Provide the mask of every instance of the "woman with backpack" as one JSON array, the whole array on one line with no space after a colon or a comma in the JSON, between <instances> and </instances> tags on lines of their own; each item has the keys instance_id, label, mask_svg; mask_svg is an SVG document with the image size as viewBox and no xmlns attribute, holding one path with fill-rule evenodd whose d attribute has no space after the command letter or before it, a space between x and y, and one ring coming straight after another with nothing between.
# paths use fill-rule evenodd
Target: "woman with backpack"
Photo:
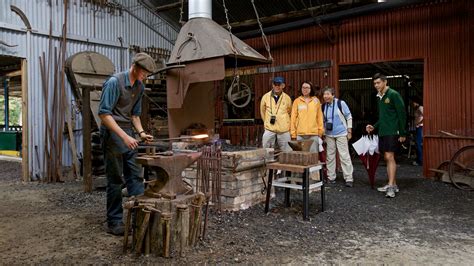
<instances>
[{"instance_id":1,"label":"woman with backpack","mask_svg":"<svg viewBox=\"0 0 474 266\"><path fill-rule=\"evenodd\" d=\"M328 174L328 182L331 184L335 184L336 174L336 149L338 151L346 186L349 187L353 187L353 167L350 156L348 142L352 137L352 118L350 110L345 102L335 97L334 89L330 88L325 88L323 91L323 98L325 102L322 107L323 117L324 117L325 139L327 145L326 150L327 157L326 159Z\"/></svg>"}]
</instances>

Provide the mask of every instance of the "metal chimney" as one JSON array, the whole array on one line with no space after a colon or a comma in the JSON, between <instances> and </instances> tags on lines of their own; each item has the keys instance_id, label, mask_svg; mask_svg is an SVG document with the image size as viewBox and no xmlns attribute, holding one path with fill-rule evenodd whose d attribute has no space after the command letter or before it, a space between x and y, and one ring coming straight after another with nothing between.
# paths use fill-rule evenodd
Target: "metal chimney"
<instances>
[{"instance_id":1,"label":"metal chimney","mask_svg":"<svg viewBox=\"0 0 474 266\"><path fill-rule=\"evenodd\" d=\"M212 0L189 0L189 10L188 12L189 20L195 18L207 18L212 19Z\"/></svg>"}]
</instances>

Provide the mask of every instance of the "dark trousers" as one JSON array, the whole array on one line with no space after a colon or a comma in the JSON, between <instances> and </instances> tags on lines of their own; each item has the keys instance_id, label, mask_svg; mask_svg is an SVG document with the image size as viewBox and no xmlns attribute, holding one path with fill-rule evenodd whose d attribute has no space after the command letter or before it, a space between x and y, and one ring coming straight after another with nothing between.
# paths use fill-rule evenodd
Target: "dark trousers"
<instances>
[{"instance_id":1,"label":"dark trousers","mask_svg":"<svg viewBox=\"0 0 474 266\"><path fill-rule=\"evenodd\" d=\"M128 149L124 144L121 138L117 135L104 127L100 127L100 131L102 140L102 146L104 154L104 158L107 181L106 193L107 195L107 221L109 225L117 224L122 222L123 215L122 198L122 185L124 179L128 193L131 196L144 194L144 187L143 180L139 177L141 168L135 162L137 151ZM133 132L131 128L130 129L123 129L128 135L133 136Z\"/></svg>"},{"instance_id":2,"label":"dark trousers","mask_svg":"<svg viewBox=\"0 0 474 266\"><path fill-rule=\"evenodd\" d=\"M420 127L416 128L416 152L417 156L416 161L419 165L422 165L423 159L423 154L422 150L423 144L423 127Z\"/></svg>"}]
</instances>

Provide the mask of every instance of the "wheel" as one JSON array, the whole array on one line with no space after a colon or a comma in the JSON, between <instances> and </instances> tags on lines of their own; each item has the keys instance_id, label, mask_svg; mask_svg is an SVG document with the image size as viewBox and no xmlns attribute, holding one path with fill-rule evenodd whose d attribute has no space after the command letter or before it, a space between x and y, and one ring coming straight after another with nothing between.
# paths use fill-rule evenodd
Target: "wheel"
<instances>
[{"instance_id":1,"label":"wheel","mask_svg":"<svg viewBox=\"0 0 474 266\"><path fill-rule=\"evenodd\" d=\"M443 162L437 167L437 171L438 170L446 171L446 174L447 172L449 177L449 167L450 161L448 160ZM439 172L435 172L434 179L434 180L438 181L442 181L442 180L444 173Z\"/></svg>"},{"instance_id":2,"label":"wheel","mask_svg":"<svg viewBox=\"0 0 474 266\"><path fill-rule=\"evenodd\" d=\"M450 179L454 186L460 189L470 191L474 190L474 145L466 146L457 151L452 158L449 164L448 170Z\"/></svg>"},{"instance_id":3,"label":"wheel","mask_svg":"<svg viewBox=\"0 0 474 266\"><path fill-rule=\"evenodd\" d=\"M250 103L252 96L251 90L249 86L246 84L242 82L233 82L231 86L229 88L227 93L227 97L230 103L234 106L238 108L242 108L246 106Z\"/></svg>"}]
</instances>

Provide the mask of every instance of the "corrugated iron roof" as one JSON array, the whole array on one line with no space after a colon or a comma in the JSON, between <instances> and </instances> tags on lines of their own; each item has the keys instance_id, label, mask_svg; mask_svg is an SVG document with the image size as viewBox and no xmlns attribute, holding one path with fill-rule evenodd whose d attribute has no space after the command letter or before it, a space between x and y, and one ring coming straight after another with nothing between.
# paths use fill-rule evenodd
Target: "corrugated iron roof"
<instances>
[{"instance_id":1,"label":"corrugated iron roof","mask_svg":"<svg viewBox=\"0 0 474 266\"><path fill-rule=\"evenodd\" d=\"M255 5L260 18L267 18L262 21L263 26L269 26L288 22L299 19L311 17L360 6L377 2L376 0L357 0L353 1L333 0L255 0ZM255 28L257 25L251 22L257 18L250 0L225 0L225 4L229 12L229 22L232 23L246 22L250 25L244 26L232 25L233 32L239 32L247 30L251 27ZM176 4L172 8L158 12L157 13L171 24L179 28L180 11L180 7L183 6L183 20L187 21L187 0L141 0L142 3L155 10L157 8L172 4ZM226 19L222 0L212 0L213 10L213 18L218 24L225 25ZM183 1L184 5L179 4Z\"/></svg>"}]
</instances>

